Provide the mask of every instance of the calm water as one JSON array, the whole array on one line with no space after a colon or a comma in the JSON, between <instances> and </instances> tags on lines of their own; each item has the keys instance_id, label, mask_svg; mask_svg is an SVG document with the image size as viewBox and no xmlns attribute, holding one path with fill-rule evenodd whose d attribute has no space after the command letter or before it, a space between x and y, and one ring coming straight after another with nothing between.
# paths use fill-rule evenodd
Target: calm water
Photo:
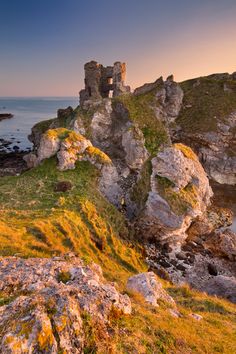
<instances>
[{"instance_id":1,"label":"calm water","mask_svg":"<svg viewBox=\"0 0 236 354\"><path fill-rule=\"evenodd\" d=\"M21 150L24 150L31 147L31 144L26 137L30 134L32 126L39 121L50 119L56 117L58 108L67 108L70 104L74 109L78 104L78 98L74 97L47 97L45 98L0 98L0 113L12 113L14 117L6 120L0 121L0 138L12 142L9 149L15 145L19 146Z\"/></svg>"}]
</instances>

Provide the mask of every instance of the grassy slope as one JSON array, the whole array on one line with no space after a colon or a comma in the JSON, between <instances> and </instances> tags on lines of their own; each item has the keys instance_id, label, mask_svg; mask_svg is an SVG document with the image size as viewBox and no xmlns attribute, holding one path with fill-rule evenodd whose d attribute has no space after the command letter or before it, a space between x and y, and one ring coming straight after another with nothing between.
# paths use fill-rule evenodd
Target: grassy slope
<instances>
[{"instance_id":1,"label":"grassy slope","mask_svg":"<svg viewBox=\"0 0 236 354\"><path fill-rule=\"evenodd\" d=\"M232 112L236 110L236 81L232 81L231 79L221 79L217 80L210 77L202 77L202 78L185 81L181 83L181 86L184 91L183 107L176 122L178 124L186 131L189 132L198 131L196 132L217 131L217 121L224 121L224 118ZM224 91L224 83L231 91Z\"/></svg>"},{"instance_id":2,"label":"grassy slope","mask_svg":"<svg viewBox=\"0 0 236 354\"><path fill-rule=\"evenodd\" d=\"M101 196L96 187L98 172L89 162L78 162L76 169L72 171L59 172L56 168L56 163L55 159L45 160L42 165L17 177L6 177L0 179L0 254L4 256L18 254L27 257L31 256L46 257L72 251L77 253L87 262L94 260L104 266L105 272L109 278L114 280L117 276L116 271L132 273L144 269L144 266L140 260L135 248L122 241L120 237L126 238L128 233L123 216ZM58 181L70 181L73 185L72 191L64 192L54 192L54 187Z\"/></svg>"},{"instance_id":3,"label":"grassy slope","mask_svg":"<svg viewBox=\"0 0 236 354\"><path fill-rule=\"evenodd\" d=\"M53 159L45 161L42 165L17 177L5 177L0 179L0 251L1 255L11 255L17 253L24 257L32 256L47 257L69 251L76 252L87 262L95 261L103 267L106 278L117 282L120 291L125 291L125 283L128 277L135 273L145 271L146 267L143 262L141 252L137 246L126 241L128 233L123 216L101 196L96 187L98 172L93 166L86 162L79 162L74 171L58 172L55 166L57 162ZM168 305L162 302L157 309L146 305L141 298L134 294L130 294L133 304L133 315L125 316L115 313L111 314L111 329L114 335L113 341L109 342L98 327L87 317L86 322L87 339L86 353L187 353L232 353L236 351L235 334L236 330L235 315L235 306L227 302L192 291L187 288L177 288L163 281L163 284L176 300L183 317L179 319L173 318L168 311ZM57 181L69 180L73 185L73 190L66 192L54 192L54 187ZM190 318L188 314L194 311L203 315L204 319L200 322ZM0 306L15 299L6 299L0 294Z\"/></svg>"}]
</instances>

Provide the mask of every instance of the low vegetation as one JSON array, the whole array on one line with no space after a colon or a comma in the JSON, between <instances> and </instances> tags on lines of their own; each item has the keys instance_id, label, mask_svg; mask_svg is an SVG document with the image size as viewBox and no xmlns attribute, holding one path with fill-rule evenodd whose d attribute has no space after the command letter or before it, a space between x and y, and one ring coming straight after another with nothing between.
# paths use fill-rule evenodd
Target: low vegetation
<instances>
[{"instance_id":1,"label":"low vegetation","mask_svg":"<svg viewBox=\"0 0 236 354\"><path fill-rule=\"evenodd\" d=\"M185 81L180 84L184 92L183 106L179 115L176 121L185 131L189 132L196 131L200 132L215 131L217 130L217 122L219 121L224 122L224 119L231 113L236 110L236 82L230 79L222 78L217 80L212 77L202 77L202 78Z\"/></svg>"},{"instance_id":2,"label":"low vegetation","mask_svg":"<svg viewBox=\"0 0 236 354\"><path fill-rule=\"evenodd\" d=\"M56 160L54 158L44 161L41 165L19 176L0 178L0 204L1 208L0 221L0 255L6 256L15 254L25 257L47 257L73 251L83 258L86 263L94 261L104 266L104 270L108 277L114 280L127 272L133 273L145 269L140 253L136 251L136 246L127 241L128 230L125 221L124 216L103 198L97 189L96 184L99 171L88 162L78 162L74 171L70 170L63 172L59 172L56 167ZM65 192L55 191L55 187L59 181L70 181L72 188ZM103 252L99 251L102 245Z\"/></svg>"},{"instance_id":3,"label":"low vegetation","mask_svg":"<svg viewBox=\"0 0 236 354\"><path fill-rule=\"evenodd\" d=\"M168 203L173 212L178 215L182 215L187 212L188 208L192 208L196 206L197 201L197 197L196 188L193 184L190 183L185 187L179 190L178 192L174 190L175 184L166 177L156 176L157 182L157 187L160 194Z\"/></svg>"},{"instance_id":4,"label":"low vegetation","mask_svg":"<svg viewBox=\"0 0 236 354\"><path fill-rule=\"evenodd\" d=\"M179 150L183 153L185 157L195 161L199 161L197 156L190 147L189 147L185 145L180 143L176 143L175 145L174 143L174 147Z\"/></svg>"},{"instance_id":5,"label":"low vegetation","mask_svg":"<svg viewBox=\"0 0 236 354\"><path fill-rule=\"evenodd\" d=\"M111 159L103 152L99 149L93 146L89 146L86 150L86 154L91 158L95 160L95 162L99 163L100 164L109 164L111 163Z\"/></svg>"},{"instance_id":6,"label":"low vegetation","mask_svg":"<svg viewBox=\"0 0 236 354\"><path fill-rule=\"evenodd\" d=\"M167 282L163 282L165 288L175 300L181 315L181 318L174 318L170 313L169 308L166 303L160 302L158 307L153 307L146 304L141 297L136 294L128 293L132 301L133 311L131 316L126 316L116 312L111 313L110 320L110 331L112 334L112 341L108 339L102 328L92 321L91 317L85 313L83 316L83 320L85 328L86 340L85 353L124 353L157 354L161 353L168 354L186 354L191 353L208 354L218 353L231 354L235 352L236 348L235 333L236 327L235 306L226 301L211 297L199 292L194 291L187 287L179 287L170 286ZM203 318L200 322L192 318L190 314L198 312Z\"/></svg>"},{"instance_id":7,"label":"low vegetation","mask_svg":"<svg viewBox=\"0 0 236 354\"><path fill-rule=\"evenodd\" d=\"M155 114L154 109L158 104L155 94L158 88L156 88L152 91L138 96L131 95L125 95L113 98L113 107L118 103L122 103L127 110L129 115L130 120L137 124L143 133L145 140L145 145L147 149L152 156L157 153L161 145L168 142L168 135L167 130L164 125L161 121L157 119Z\"/></svg>"}]
</instances>

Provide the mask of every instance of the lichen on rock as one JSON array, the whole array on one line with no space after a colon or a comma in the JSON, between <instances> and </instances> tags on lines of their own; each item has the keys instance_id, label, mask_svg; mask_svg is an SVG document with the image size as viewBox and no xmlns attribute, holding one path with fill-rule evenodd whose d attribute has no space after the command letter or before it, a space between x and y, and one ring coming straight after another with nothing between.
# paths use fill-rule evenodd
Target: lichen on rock
<instances>
[{"instance_id":1,"label":"lichen on rock","mask_svg":"<svg viewBox=\"0 0 236 354\"><path fill-rule=\"evenodd\" d=\"M97 148L93 147L90 141L80 134L68 129L64 128L48 129L43 135L40 141L39 147L36 154L35 153L31 153L25 156L25 159L28 164L28 167L34 167L41 163L45 159L49 158L57 154L58 164L58 169L61 170L75 169L75 163L80 160L87 160L101 168L103 164L107 164L112 163L110 159L107 155Z\"/></svg>"},{"instance_id":2,"label":"lichen on rock","mask_svg":"<svg viewBox=\"0 0 236 354\"><path fill-rule=\"evenodd\" d=\"M0 307L0 352L5 353L28 353L32 352L59 353L82 353L85 345L85 331L82 314L87 313L99 325L103 327L108 337L109 315L115 308L122 313L131 314L131 303L128 296L120 294L112 284L106 283L103 277L101 268L93 263L90 267L84 265L80 259L71 254L64 257L55 257L51 259L21 259L14 257L0 258L0 291L10 295L14 288L18 288L14 300L7 305ZM71 279L63 283L58 276L62 271L70 273Z\"/></svg>"}]
</instances>

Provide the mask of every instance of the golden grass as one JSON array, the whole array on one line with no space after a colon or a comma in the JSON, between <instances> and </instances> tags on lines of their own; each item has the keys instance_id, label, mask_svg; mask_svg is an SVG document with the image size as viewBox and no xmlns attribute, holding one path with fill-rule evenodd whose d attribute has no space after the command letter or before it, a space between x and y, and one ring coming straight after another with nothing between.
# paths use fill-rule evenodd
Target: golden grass
<instances>
[{"instance_id":1,"label":"golden grass","mask_svg":"<svg viewBox=\"0 0 236 354\"><path fill-rule=\"evenodd\" d=\"M23 257L48 257L72 251L79 255L86 263L95 262L101 265L106 279L116 282L120 291L125 292L127 278L136 273L146 271L147 268L143 261L142 250L134 241L130 241L124 217L102 197L96 187L98 172L89 162L78 162L75 170L60 172L56 169L56 159L45 160L42 165L17 177L5 177L0 179L0 254L5 256L17 254ZM141 296L129 292L133 308L132 315L126 316L116 312L111 312L109 329L112 334L112 342L102 328L92 321L87 315L83 314L84 328L86 339L85 353L130 353L164 353L169 354L206 353L210 354L217 353L231 354L236 352L236 311L235 306L226 301L202 294L185 287L177 288L162 280L162 282L167 291L174 297L182 317L177 319L171 316L167 304L160 302L158 308L147 305ZM64 193L53 191L56 182L70 180L73 185L72 189ZM5 294L0 294L0 305L6 304L13 300ZM199 322L188 316L193 312L203 315L203 320ZM39 339L42 348L46 348L51 341L50 335L46 341ZM67 282L68 274L61 274L61 280Z\"/></svg>"},{"instance_id":2,"label":"golden grass","mask_svg":"<svg viewBox=\"0 0 236 354\"><path fill-rule=\"evenodd\" d=\"M190 147L187 146L181 143L178 143L174 144L174 147L179 150L184 154L184 156L195 161L199 161L197 156Z\"/></svg>"},{"instance_id":3,"label":"golden grass","mask_svg":"<svg viewBox=\"0 0 236 354\"><path fill-rule=\"evenodd\" d=\"M89 156L90 157L94 158L98 163L103 164L109 164L111 163L111 159L103 152L99 149L93 146L90 146L86 149L85 154L86 152Z\"/></svg>"}]
</instances>

